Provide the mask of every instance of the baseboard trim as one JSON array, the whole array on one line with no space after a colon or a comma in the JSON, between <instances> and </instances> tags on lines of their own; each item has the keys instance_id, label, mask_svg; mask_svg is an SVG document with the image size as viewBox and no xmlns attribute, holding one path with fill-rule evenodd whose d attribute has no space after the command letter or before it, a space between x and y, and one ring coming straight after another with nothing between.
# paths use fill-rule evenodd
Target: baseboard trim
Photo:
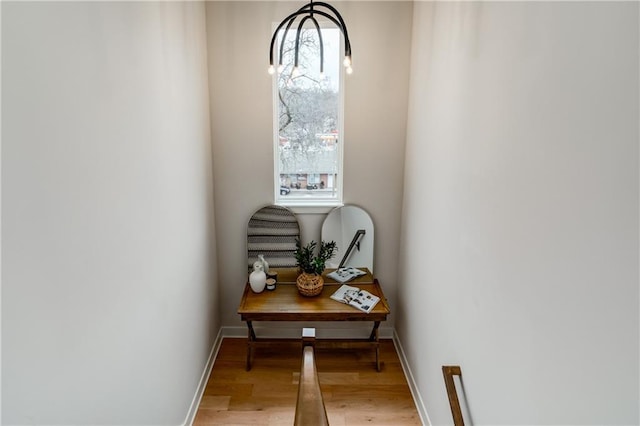
<instances>
[{"instance_id":1,"label":"baseboard trim","mask_svg":"<svg viewBox=\"0 0 640 426\"><path fill-rule=\"evenodd\" d=\"M393 333L393 341L400 360L401 365L405 375L419 415L423 425L431 426L432 425L422 398L415 381L399 337L394 328Z\"/></svg>"},{"instance_id":2,"label":"baseboard trim","mask_svg":"<svg viewBox=\"0 0 640 426\"><path fill-rule=\"evenodd\" d=\"M197 388L182 426L190 426L192 425L196 415L212 370L216 358L222 342L223 337L222 328L219 331L213 344L207 361Z\"/></svg>"},{"instance_id":3,"label":"baseboard trim","mask_svg":"<svg viewBox=\"0 0 640 426\"><path fill-rule=\"evenodd\" d=\"M236 326L230 327L232 326L222 326L221 331L223 338L246 338L248 334L247 327Z\"/></svg>"}]
</instances>

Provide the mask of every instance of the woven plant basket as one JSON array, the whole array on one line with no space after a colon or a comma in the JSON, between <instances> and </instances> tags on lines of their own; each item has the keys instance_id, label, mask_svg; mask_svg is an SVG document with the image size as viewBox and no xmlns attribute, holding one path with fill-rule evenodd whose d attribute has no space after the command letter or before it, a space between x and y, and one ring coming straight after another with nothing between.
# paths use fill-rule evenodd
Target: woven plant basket
<instances>
[{"instance_id":1,"label":"woven plant basket","mask_svg":"<svg viewBox=\"0 0 640 426\"><path fill-rule=\"evenodd\" d=\"M315 274L310 274L303 272L297 277L296 283L299 293L304 296L315 296L319 295L322 291L324 283L323 276Z\"/></svg>"}]
</instances>

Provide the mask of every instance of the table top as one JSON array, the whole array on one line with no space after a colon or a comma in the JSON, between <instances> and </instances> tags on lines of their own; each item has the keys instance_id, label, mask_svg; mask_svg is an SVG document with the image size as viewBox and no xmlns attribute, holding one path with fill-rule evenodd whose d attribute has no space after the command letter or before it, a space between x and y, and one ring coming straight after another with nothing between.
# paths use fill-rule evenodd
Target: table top
<instances>
[{"instance_id":1,"label":"table top","mask_svg":"<svg viewBox=\"0 0 640 426\"><path fill-rule=\"evenodd\" d=\"M324 276L333 270L329 269L323 274L325 282L321 295L309 297L300 295L295 284L297 273L297 268L275 268L274 271L278 272L278 280L275 291L264 290L260 293L254 293L247 282L238 311L244 321L380 321L385 320L390 311L388 304L379 283L367 270L367 274L345 284L360 288L380 297L379 301L370 313L365 313L354 307L329 298L342 284Z\"/></svg>"}]
</instances>

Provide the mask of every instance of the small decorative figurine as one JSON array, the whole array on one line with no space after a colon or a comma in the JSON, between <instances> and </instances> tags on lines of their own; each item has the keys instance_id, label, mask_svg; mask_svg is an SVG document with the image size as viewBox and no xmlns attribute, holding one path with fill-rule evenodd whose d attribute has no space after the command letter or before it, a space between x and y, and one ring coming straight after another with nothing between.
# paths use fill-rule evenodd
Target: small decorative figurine
<instances>
[{"instance_id":1,"label":"small decorative figurine","mask_svg":"<svg viewBox=\"0 0 640 426\"><path fill-rule=\"evenodd\" d=\"M265 272L268 276L269 272L269 265L267 261L265 260L264 255L260 254L258 257L262 263L264 273Z\"/></svg>"}]
</instances>

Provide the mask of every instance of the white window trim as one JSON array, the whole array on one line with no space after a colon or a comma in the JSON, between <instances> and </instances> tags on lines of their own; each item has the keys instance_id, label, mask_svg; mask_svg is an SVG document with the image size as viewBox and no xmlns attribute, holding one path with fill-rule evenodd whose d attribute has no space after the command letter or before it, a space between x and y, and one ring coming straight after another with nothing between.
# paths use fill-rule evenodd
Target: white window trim
<instances>
[{"instance_id":1,"label":"white window trim","mask_svg":"<svg viewBox=\"0 0 640 426\"><path fill-rule=\"evenodd\" d=\"M306 205L276 204L278 205L289 208L293 213L302 215L307 214L326 214L328 213L337 207L341 207L345 204L341 203L339 204L335 203L331 205L322 206L318 205L313 206L311 205Z\"/></svg>"},{"instance_id":2,"label":"white window trim","mask_svg":"<svg viewBox=\"0 0 640 426\"><path fill-rule=\"evenodd\" d=\"M306 214L327 213L336 207L340 207L344 205L343 193L344 177L344 144L346 139L344 131L345 111L345 83L346 73L344 68L340 59L344 56L344 44L340 42L339 65L340 74L339 89L339 118L338 130L340 137L337 148L338 161L337 186L337 195L335 199L327 200L323 200L319 198L307 200L288 200L283 196L280 195L280 190L279 155L277 154L279 149L279 118L277 113L279 106L278 88L277 84L278 72L272 74L272 129L273 156L274 166L273 170L274 186L274 204L281 206L290 208L295 214ZM319 22L321 28L332 28L334 27L330 22ZM278 23L273 23L272 32L277 28ZM280 60L277 56L276 62ZM342 34L339 39L342 40Z\"/></svg>"}]
</instances>

